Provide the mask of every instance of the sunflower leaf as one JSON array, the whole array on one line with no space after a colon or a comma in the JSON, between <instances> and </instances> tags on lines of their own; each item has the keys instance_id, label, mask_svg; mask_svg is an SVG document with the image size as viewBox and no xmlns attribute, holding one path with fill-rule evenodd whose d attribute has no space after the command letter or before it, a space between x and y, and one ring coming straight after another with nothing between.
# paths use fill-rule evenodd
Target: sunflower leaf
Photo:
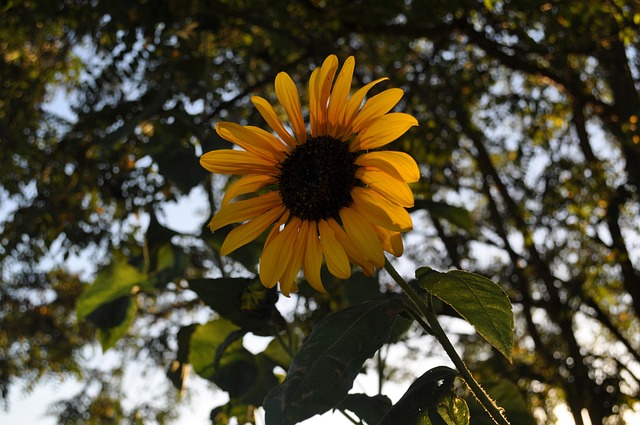
<instances>
[{"instance_id":1,"label":"sunflower leaf","mask_svg":"<svg viewBox=\"0 0 640 425\"><path fill-rule=\"evenodd\" d=\"M464 319L472 325L481 336L501 353L510 361L513 344L513 337L514 321L512 307L508 297L501 287L491 280L476 274L458 270L442 273L435 271L428 267L422 267L416 270L416 277L422 287L455 309Z\"/></svg>"},{"instance_id":2,"label":"sunflower leaf","mask_svg":"<svg viewBox=\"0 0 640 425\"><path fill-rule=\"evenodd\" d=\"M432 424L430 414L437 409L438 403L452 391L454 381L459 372L446 366L440 366L431 369L415 380L397 403L390 409L386 413L376 425L411 424Z\"/></svg>"},{"instance_id":3,"label":"sunflower leaf","mask_svg":"<svg viewBox=\"0 0 640 425\"><path fill-rule=\"evenodd\" d=\"M315 415L326 412L344 400L364 362L376 352L388 340L402 306L402 301L398 299L382 301L374 301L350 307L329 315L318 323L293 359L285 381L266 396L264 405L267 423L271 425L291 425Z\"/></svg>"},{"instance_id":4,"label":"sunflower leaf","mask_svg":"<svg viewBox=\"0 0 640 425\"><path fill-rule=\"evenodd\" d=\"M223 317L245 330L261 336L269 336L285 327L285 321L275 306L278 299L277 290L264 288L257 279L233 278L219 278L217 279L189 279L189 288L198 294L200 299Z\"/></svg>"}]
</instances>

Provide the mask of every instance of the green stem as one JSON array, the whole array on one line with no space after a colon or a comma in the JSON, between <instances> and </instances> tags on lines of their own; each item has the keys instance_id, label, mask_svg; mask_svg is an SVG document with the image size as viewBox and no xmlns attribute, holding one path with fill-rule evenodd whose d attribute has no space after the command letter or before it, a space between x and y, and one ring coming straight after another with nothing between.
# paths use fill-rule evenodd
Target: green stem
<instances>
[{"instance_id":1,"label":"green stem","mask_svg":"<svg viewBox=\"0 0 640 425\"><path fill-rule=\"evenodd\" d=\"M408 296L426 320L429 325L427 331L433 334L440 343L471 391L497 425L510 425L504 414L503 409L499 408L491 397L486 392L475 379L463 361L457 353L453 345L438 321L435 312L432 307L430 294L427 302L417 293L395 269L387 259L385 262L385 269Z\"/></svg>"}]
</instances>

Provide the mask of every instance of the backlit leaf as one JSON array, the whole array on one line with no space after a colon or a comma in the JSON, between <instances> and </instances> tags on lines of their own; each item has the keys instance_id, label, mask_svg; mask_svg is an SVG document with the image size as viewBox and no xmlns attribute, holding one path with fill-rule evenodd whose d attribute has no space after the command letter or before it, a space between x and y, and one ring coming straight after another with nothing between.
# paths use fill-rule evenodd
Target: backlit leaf
<instances>
[{"instance_id":1,"label":"backlit leaf","mask_svg":"<svg viewBox=\"0 0 640 425\"><path fill-rule=\"evenodd\" d=\"M468 322L475 328L478 333L510 361L513 344L513 334L514 322L511 304L508 297L501 287L491 280L476 274L463 271L455 270L443 274L426 267L420 267L416 272L416 277L422 287L452 307Z\"/></svg>"}]
</instances>

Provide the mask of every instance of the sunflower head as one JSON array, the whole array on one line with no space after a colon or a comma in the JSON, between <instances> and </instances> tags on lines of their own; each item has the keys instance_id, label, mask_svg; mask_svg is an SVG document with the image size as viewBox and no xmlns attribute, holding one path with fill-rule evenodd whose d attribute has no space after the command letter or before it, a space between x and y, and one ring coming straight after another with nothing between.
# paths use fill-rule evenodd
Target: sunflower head
<instances>
[{"instance_id":1,"label":"sunflower head","mask_svg":"<svg viewBox=\"0 0 640 425\"><path fill-rule=\"evenodd\" d=\"M286 113L293 135L288 131L269 102L258 96L252 97L252 101L273 132L223 121L217 124L216 131L223 138L241 148L207 152L200 159L202 166L211 172L242 176L229 186L223 198L221 207L208 225L212 231L232 223L242 223L231 231L221 247L221 254L225 255L252 241L265 231L269 230L260 261L260 281L268 288L280 282L280 290L286 295L298 289L295 280L301 268L309 283L317 290L325 291L319 274L323 263L334 276L344 279L349 278L353 262L369 275L385 264L384 251L400 257L403 251L401 233L411 229L412 223L406 208L413 206L413 195L407 183L418 181L420 174L416 162L404 152L377 150L399 137L418 122L409 114L390 111L404 94L400 89L387 89L363 102L370 89L386 78L378 79L350 94L355 61L349 56L336 78L339 60L332 54L312 73L309 83L309 125L305 125L298 91L292 79L282 71L275 79L276 96ZM249 199L233 200L242 195Z\"/></svg>"}]
</instances>

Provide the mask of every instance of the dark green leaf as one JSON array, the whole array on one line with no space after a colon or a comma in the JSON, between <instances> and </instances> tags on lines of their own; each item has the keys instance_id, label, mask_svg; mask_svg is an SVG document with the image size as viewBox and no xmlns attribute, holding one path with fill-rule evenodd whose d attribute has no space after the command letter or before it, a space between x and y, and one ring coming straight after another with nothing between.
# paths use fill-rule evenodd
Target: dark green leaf
<instances>
[{"instance_id":1,"label":"dark green leaf","mask_svg":"<svg viewBox=\"0 0 640 425\"><path fill-rule=\"evenodd\" d=\"M386 414L378 423L378 425L416 424L423 417L423 412L427 411L427 413L435 411L438 403L441 398L450 393L455 379L458 374L456 370L443 366L439 366L428 371L412 383L406 392L402 397ZM430 420L427 415L426 420Z\"/></svg>"},{"instance_id":2,"label":"dark green leaf","mask_svg":"<svg viewBox=\"0 0 640 425\"><path fill-rule=\"evenodd\" d=\"M99 328L103 329L107 329L116 327L123 323L127 316L131 302L131 296L127 295L115 299L115 300L102 304L87 316L86 319L90 321Z\"/></svg>"},{"instance_id":3,"label":"dark green leaf","mask_svg":"<svg viewBox=\"0 0 640 425\"><path fill-rule=\"evenodd\" d=\"M266 336L272 335L279 330L285 328L285 321L275 306L278 298L277 289L267 289L256 279L234 278L221 278L217 279L189 279L189 287L209 306L226 319L240 327L257 335Z\"/></svg>"},{"instance_id":4,"label":"dark green leaf","mask_svg":"<svg viewBox=\"0 0 640 425\"><path fill-rule=\"evenodd\" d=\"M402 308L402 302L398 299L383 301L376 301L358 305L331 314L318 323L293 359L285 381L268 394L264 405L268 425L280 425L293 424L333 408L345 398L365 360L373 355L389 338L391 331Z\"/></svg>"},{"instance_id":5,"label":"dark green leaf","mask_svg":"<svg viewBox=\"0 0 640 425\"><path fill-rule=\"evenodd\" d=\"M99 328L97 332L97 336L103 351L107 350L115 345L119 339L126 335L134 320L137 310L135 303L129 301L124 319L118 326L107 328Z\"/></svg>"},{"instance_id":6,"label":"dark green leaf","mask_svg":"<svg viewBox=\"0 0 640 425\"><path fill-rule=\"evenodd\" d=\"M416 199L414 209L426 209L431 214L437 217L445 220L469 232L473 231L474 223L469 212L463 208L450 205L446 203L429 200L424 200Z\"/></svg>"},{"instance_id":7,"label":"dark green leaf","mask_svg":"<svg viewBox=\"0 0 640 425\"><path fill-rule=\"evenodd\" d=\"M169 282L177 278L182 277L187 266L187 257L182 249L172 244L168 243L168 244L163 245L158 249L152 265L154 266L153 271L149 274L155 287L163 287Z\"/></svg>"},{"instance_id":8,"label":"dark green leaf","mask_svg":"<svg viewBox=\"0 0 640 425\"><path fill-rule=\"evenodd\" d=\"M507 358L511 361L514 322L511 304L507 295L495 282L476 274L456 270L445 273L437 272L427 267L421 267L416 272L416 276L421 286L456 310L461 316L473 326L479 334Z\"/></svg>"},{"instance_id":9,"label":"dark green leaf","mask_svg":"<svg viewBox=\"0 0 640 425\"><path fill-rule=\"evenodd\" d=\"M79 320L84 319L97 308L101 305L107 303L124 296L130 295L134 286L140 286L147 289L150 289L146 274L125 262L120 262L112 264L100 272L93 283L87 287L76 303L76 313Z\"/></svg>"},{"instance_id":10,"label":"dark green leaf","mask_svg":"<svg viewBox=\"0 0 640 425\"><path fill-rule=\"evenodd\" d=\"M360 419L364 420L367 424L372 425L377 424L386 413L392 406L391 400L387 397L383 395L377 395L372 397L365 394L348 394L346 398L336 407L336 410L347 410L356 414Z\"/></svg>"}]
</instances>

